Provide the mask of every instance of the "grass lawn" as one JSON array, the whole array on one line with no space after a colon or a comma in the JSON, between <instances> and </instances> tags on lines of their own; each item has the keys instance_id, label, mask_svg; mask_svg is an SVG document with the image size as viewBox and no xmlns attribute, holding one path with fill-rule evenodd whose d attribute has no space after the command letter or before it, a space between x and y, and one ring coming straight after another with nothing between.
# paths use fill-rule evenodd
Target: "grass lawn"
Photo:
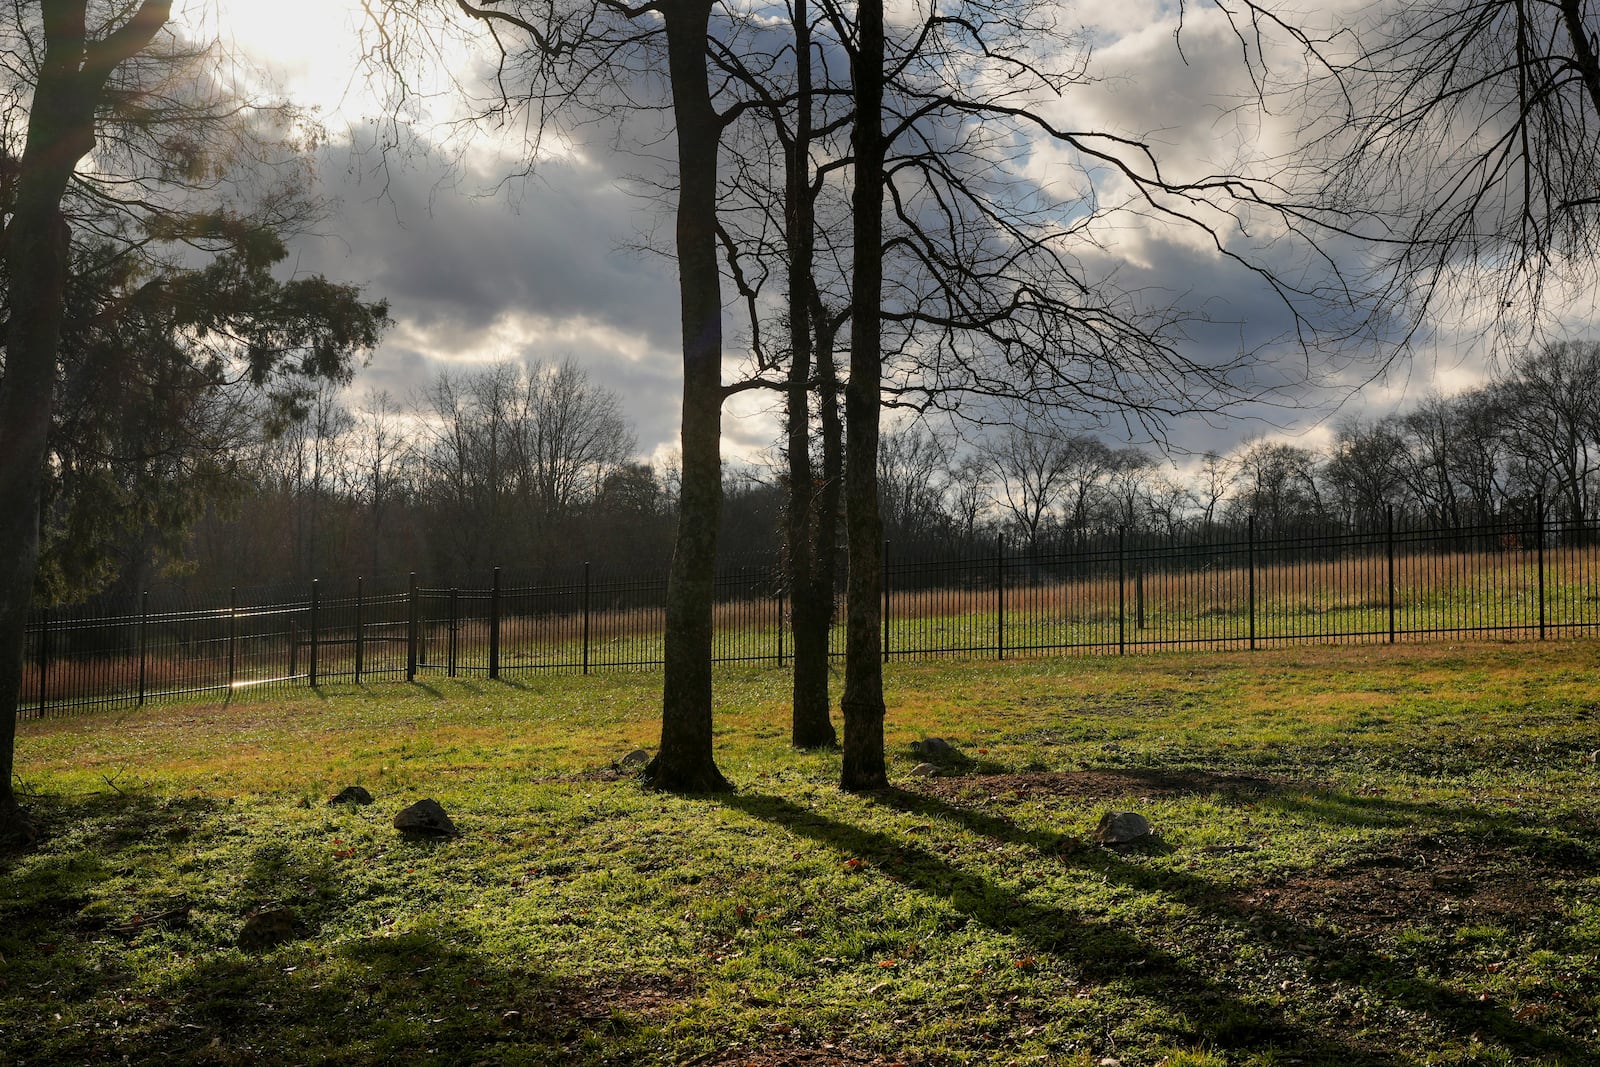
<instances>
[{"instance_id":1,"label":"grass lawn","mask_svg":"<svg viewBox=\"0 0 1600 1067\"><path fill-rule=\"evenodd\" d=\"M788 749L787 675L773 668L719 673L718 760L739 791L710 799L647 793L611 762L654 741L658 677L651 674L385 684L21 724L20 782L48 837L32 851L0 857L0 1063L625 1063L759 1065L1042 1063L1096 1065L1600 1063L1600 774L1600 644L1579 642L1288 649L1257 653L894 664L889 671L892 790L860 797L837 790L838 757ZM439 800L463 832L458 839L412 841L390 826L398 808L424 796ZM263 951L237 947L248 915L283 906L298 913L301 935ZM944 736L971 759L948 777L912 778L912 740ZM1102 848L1091 835L1107 810L1141 812L1156 831L1144 844ZM328 808L326 798L351 783L372 791L372 807Z\"/></svg>"}]
</instances>

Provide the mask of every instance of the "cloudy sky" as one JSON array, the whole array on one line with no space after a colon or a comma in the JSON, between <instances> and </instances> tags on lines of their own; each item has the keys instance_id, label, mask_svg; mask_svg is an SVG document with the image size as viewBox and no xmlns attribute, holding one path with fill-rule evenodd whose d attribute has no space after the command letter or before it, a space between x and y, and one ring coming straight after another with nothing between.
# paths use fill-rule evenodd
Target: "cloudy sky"
<instances>
[{"instance_id":1,"label":"cloudy sky","mask_svg":"<svg viewBox=\"0 0 1600 1067\"><path fill-rule=\"evenodd\" d=\"M540 161L531 179L500 182L527 161L518 133L481 128L449 138L413 129L418 141L382 166L374 153L353 153L348 142L372 137L375 98L356 72L358 0L231 0L212 11L222 32L261 60L292 98L321 108L334 142L322 156L322 191L339 205L320 235L298 243L292 268L359 284L391 302L397 324L354 384L353 395L380 388L403 400L441 371L518 357L575 358L593 379L617 391L644 453L664 456L675 444L679 380L675 272L669 259L639 250L665 222L660 207L637 196L633 177L654 167L662 145L619 152L612 143L645 133L595 127L571 150ZM1297 116L1264 116L1241 104L1249 94L1237 42L1211 9L1189 5L1181 52L1174 38L1176 4L1128 0L1066 9L1065 24L1082 27L1092 44L1094 84L1074 88L1050 109L1062 125L1143 138L1175 173L1202 175L1270 158L1288 144ZM1302 357L1290 347L1266 344L1291 327L1283 307L1247 272L1220 264L1202 235L1155 227L1131 215L1119 221L1100 254L1122 285L1189 304L1210 320L1190 332L1197 359L1226 359L1248 346L1292 368ZM1170 428L1180 447L1225 449L1248 435L1289 433L1321 441L1331 412L1381 414L1414 401L1435 387L1450 392L1482 380L1484 351L1444 328L1416 355L1351 399L1350 387L1371 374L1371 367L1329 368L1335 389L1312 397L1304 410L1254 406L1241 412L1254 420L1186 420ZM769 401L751 393L732 400L724 416L725 451L755 457L774 440L777 429ZM1076 179L1067 162L1043 145L1028 157L1029 174L1045 184ZM1106 204L1128 192L1103 174L1098 192ZM457 47L457 76L470 81L470 55ZM738 338L737 308L730 303L728 337ZM727 375L739 373L740 355L730 351ZM433 106L448 109L448 91Z\"/></svg>"}]
</instances>

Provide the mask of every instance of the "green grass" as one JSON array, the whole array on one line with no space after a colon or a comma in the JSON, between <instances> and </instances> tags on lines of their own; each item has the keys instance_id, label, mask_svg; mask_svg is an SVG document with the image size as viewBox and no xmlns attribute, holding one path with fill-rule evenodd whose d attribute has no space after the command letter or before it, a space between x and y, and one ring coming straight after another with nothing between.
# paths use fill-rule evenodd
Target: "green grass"
<instances>
[{"instance_id":1,"label":"green grass","mask_svg":"<svg viewBox=\"0 0 1600 1067\"><path fill-rule=\"evenodd\" d=\"M895 790L855 797L837 790L838 756L789 750L785 674L771 669L718 674L718 758L738 792L698 799L648 793L609 764L655 738L659 678L633 674L371 686L22 724L20 780L48 835L39 848L0 859L0 1063L1053 1063L1209 1067L1221 1064L1588 1064L1600 1057L1600 772L1583 758L1600 744L1595 644L1574 642L1297 649L1258 653L892 665L888 733ZM460 839L418 843L389 827L394 811L422 795L439 799L463 830ZM235 946L251 911L293 907L306 936L259 954ZM946 736L972 758L957 776L912 779L912 740ZM1091 842L1105 810L1139 810L1156 827L1155 841L1114 851ZM374 792L372 808L328 809L324 799L351 782Z\"/></svg>"}]
</instances>

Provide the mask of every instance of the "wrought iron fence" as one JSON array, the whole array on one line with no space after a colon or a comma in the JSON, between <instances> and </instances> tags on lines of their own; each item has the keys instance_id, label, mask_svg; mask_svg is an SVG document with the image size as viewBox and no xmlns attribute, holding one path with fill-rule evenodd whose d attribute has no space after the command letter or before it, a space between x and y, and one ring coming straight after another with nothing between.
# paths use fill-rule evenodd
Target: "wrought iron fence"
<instances>
[{"instance_id":1,"label":"wrought iron fence","mask_svg":"<svg viewBox=\"0 0 1600 1067\"><path fill-rule=\"evenodd\" d=\"M1124 654L1167 648L1255 649L1301 642L1391 642L1467 634L1525 638L1569 637L1600 626L1600 536L1581 524L1536 520L1444 530L1387 527L1378 531L1258 532L1257 526L1178 544L1114 532L1051 546L1010 546L998 540L986 551L904 557L885 544L882 646L885 659L956 655L995 657L1083 653ZM365 580L233 593L226 604L198 604L144 595L134 613L57 609L37 612L28 629L21 716L41 716L264 686L317 686L324 682L549 671L575 673L655 668L664 657L666 576L602 577L585 565L557 581L503 584L497 568L486 585L368 584ZM776 560L724 568L716 580L714 660L783 665L791 653L782 570ZM842 656L843 621L833 627L830 648Z\"/></svg>"}]
</instances>

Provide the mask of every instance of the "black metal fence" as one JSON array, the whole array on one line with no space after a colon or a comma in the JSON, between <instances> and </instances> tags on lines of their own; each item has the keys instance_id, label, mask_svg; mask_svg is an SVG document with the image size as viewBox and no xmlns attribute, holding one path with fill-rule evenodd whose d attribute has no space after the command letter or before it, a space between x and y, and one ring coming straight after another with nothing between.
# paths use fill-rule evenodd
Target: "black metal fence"
<instances>
[{"instance_id":1,"label":"black metal fence","mask_svg":"<svg viewBox=\"0 0 1600 1067\"><path fill-rule=\"evenodd\" d=\"M1297 642L1390 642L1467 634L1539 639L1571 636L1600 626L1600 538L1591 526L1537 520L1466 528L1261 533L1254 527L1179 544L1115 534L1020 550L997 540L990 551L903 557L886 544L882 644L885 658L954 655L997 657L1077 653L1123 654L1163 648L1261 648ZM657 667L663 661L666 577L604 577L585 565L560 582L502 583L498 568L487 585L371 585L363 580L233 594L225 605L187 603L145 594L135 613L61 609L40 611L30 624L20 715L40 716L263 686L316 686L324 682L552 671L576 673ZM781 568L774 561L723 569L716 584L715 661L784 665L791 649ZM843 624L833 628L833 651L843 654Z\"/></svg>"}]
</instances>

